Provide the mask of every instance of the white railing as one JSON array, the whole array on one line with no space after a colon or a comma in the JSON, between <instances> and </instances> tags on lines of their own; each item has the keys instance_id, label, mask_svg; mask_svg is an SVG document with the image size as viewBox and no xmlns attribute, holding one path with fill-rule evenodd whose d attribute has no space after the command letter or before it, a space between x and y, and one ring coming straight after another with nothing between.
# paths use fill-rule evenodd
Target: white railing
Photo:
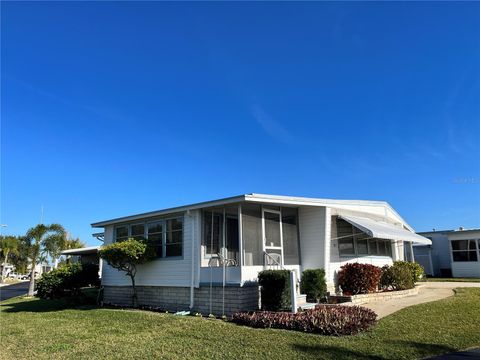
<instances>
[{"instance_id":1,"label":"white railing","mask_svg":"<svg viewBox=\"0 0 480 360\"><path fill-rule=\"evenodd\" d=\"M217 253L217 254L213 256L209 259L208 266L211 267L221 267L225 266L226 267L237 266L238 264L236 260L223 257L221 254Z\"/></svg>"}]
</instances>

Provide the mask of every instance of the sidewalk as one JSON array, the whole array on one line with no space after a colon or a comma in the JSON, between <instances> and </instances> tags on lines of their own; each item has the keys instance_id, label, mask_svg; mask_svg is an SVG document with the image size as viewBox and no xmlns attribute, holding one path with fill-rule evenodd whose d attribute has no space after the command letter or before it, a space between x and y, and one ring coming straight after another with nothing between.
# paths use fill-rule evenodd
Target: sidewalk
<instances>
[{"instance_id":1,"label":"sidewalk","mask_svg":"<svg viewBox=\"0 0 480 360\"><path fill-rule=\"evenodd\" d=\"M460 287L480 287L480 283L468 282L427 282L422 284L421 282L418 294L403 298L379 301L374 301L362 304L359 305L374 310L377 314L379 319L402 309L410 306L442 299L454 295L453 289Z\"/></svg>"}]
</instances>

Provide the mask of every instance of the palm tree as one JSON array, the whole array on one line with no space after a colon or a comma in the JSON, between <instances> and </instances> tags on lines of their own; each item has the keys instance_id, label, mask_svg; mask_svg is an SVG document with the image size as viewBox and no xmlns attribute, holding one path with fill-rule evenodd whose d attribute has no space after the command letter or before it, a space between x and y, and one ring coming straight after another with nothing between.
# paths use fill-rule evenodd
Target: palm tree
<instances>
[{"instance_id":1,"label":"palm tree","mask_svg":"<svg viewBox=\"0 0 480 360\"><path fill-rule=\"evenodd\" d=\"M64 250L72 249L83 248L85 247L85 243L84 243L78 238L74 239L70 238L71 239L67 239L65 244L65 248Z\"/></svg>"},{"instance_id":2,"label":"palm tree","mask_svg":"<svg viewBox=\"0 0 480 360\"><path fill-rule=\"evenodd\" d=\"M43 254L48 255L53 263L53 269L57 268L58 261L58 257L60 256L62 251L66 249L67 241L66 236L58 235L60 236L51 236L45 239L44 241Z\"/></svg>"},{"instance_id":3,"label":"palm tree","mask_svg":"<svg viewBox=\"0 0 480 360\"><path fill-rule=\"evenodd\" d=\"M0 240L0 245L3 257L4 257L3 266L1 276L1 282L3 283L5 275L5 271L8 260L8 256L12 253L17 253L19 245L19 239L13 236L5 236L7 237L2 237Z\"/></svg>"},{"instance_id":4,"label":"palm tree","mask_svg":"<svg viewBox=\"0 0 480 360\"><path fill-rule=\"evenodd\" d=\"M30 247L31 271L30 282L28 292L28 296L33 296L34 292L35 284L35 268L41 254L41 249L46 247L46 245L50 243L58 240L58 238L65 238L65 231L63 227L59 224L43 225L45 224L39 224L36 226L28 230L26 236L31 245Z\"/></svg>"}]
</instances>

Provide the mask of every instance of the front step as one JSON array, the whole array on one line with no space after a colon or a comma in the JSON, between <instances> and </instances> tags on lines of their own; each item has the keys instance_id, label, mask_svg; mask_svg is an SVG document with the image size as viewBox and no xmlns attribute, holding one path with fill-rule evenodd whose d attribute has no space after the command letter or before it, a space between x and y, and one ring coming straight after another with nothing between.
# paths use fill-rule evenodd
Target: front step
<instances>
[{"instance_id":1,"label":"front step","mask_svg":"<svg viewBox=\"0 0 480 360\"><path fill-rule=\"evenodd\" d=\"M307 303L306 296L305 294L300 294L296 296L297 304L299 306L300 306Z\"/></svg>"},{"instance_id":2,"label":"front step","mask_svg":"<svg viewBox=\"0 0 480 360\"><path fill-rule=\"evenodd\" d=\"M310 309L314 308L314 307L318 304L314 303L307 302L306 295L304 294L299 294L296 299L297 301L297 307L303 310Z\"/></svg>"},{"instance_id":3,"label":"front step","mask_svg":"<svg viewBox=\"0 0 480 360\"><path fill-rule=\"evenodd\" d=\"M303 310L311 309L316 308L314 307L318 304L314 303L306 303L299 306L299 308Z\"/></svg>"}]
</instances>

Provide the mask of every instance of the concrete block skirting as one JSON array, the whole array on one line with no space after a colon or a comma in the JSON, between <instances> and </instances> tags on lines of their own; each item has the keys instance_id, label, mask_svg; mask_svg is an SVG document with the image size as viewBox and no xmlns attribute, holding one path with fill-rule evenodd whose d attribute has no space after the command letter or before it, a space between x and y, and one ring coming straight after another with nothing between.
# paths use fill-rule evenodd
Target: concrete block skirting
<instances>
[{"instance_id":1,"label":"concrete block skirting","mask_svg":"<svg viewBox=\"0 0 480 360\"><path fill-rule=\"evenodd\" d=\"M226 286L223 291L222 286L212 286L210 295L210 286L202 286L194 289L194 307L191 311L201 313L206 316L212 313L215 315L220 316L224 314L228 316L238 311L252 311L258 309L259 299L259 290L258 286ZM181 311L188 311L190 302L190 288L186 287L137 286L138 306L150 306L163 310L172 312ZM132 306L132 290L131 286L104 286L103 297L104 303L119 306Z\"/></svg>"}]
</instances>

